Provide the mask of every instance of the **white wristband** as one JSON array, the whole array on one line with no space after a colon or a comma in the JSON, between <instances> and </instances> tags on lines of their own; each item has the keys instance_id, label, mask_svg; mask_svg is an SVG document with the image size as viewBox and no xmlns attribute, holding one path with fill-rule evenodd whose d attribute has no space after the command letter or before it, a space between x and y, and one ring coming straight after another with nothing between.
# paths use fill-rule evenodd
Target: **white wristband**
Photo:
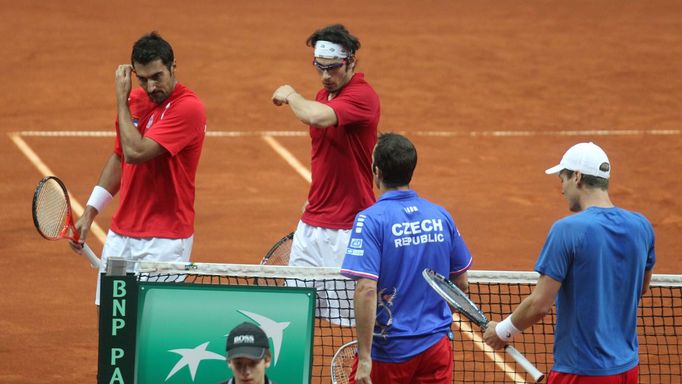
<instances>
[{"instance_id":1,"label":"white wristband","mask_svg":"<svg viewBox=\"0 0 682 384\"><path fill-rule=\"evenodd\" d=\"M99 186L95 186L88 201L86 205L94 207L99 213L112 201L113 197L106 189Z\"/></svg>"},{"instance_id":2,"label":"white wristband","mask_svg":"<svg viewBox=\"0 0 682 384\"><path fill-rule=\"evenodd\" d=\"M514 326L511 319L511 314L506 319L501 322L497 324L495 330L497 335L500 339L504 341L508 341L515 335L522 332Z\"/></svg>"}]
</instances>

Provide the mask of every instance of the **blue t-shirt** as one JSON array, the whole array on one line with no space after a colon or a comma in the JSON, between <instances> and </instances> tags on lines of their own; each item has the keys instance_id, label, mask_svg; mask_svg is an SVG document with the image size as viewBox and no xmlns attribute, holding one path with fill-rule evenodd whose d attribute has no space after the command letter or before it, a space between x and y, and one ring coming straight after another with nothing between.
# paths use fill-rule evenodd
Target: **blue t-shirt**
<instances>
[{"instance_id":1,"label":"blue t-shirt","mask_svg":"<svg viewBox=\"0 0 682 384\"><path fill-rule=\"evenodd\" d=\"M357 215L341 271L345 275L352 278L367 278L377 281L378 296L377 311L372 348L372 358L379 361L392 362L402 362L428 349L451 330L452 313L445 301L428 285L422 276L423 269L430 268L445 276L461 273L468 269L472 260L470 253L460 235L450 214L443 208L418 197L413 190L385 192L375 204Z\"/></svg>"},{"instance_id":2,"label":"blue t-shirt","mask_svg":"<svg viewBox=\"0 0 682 384\"><path fill-rule=\"evenodd\" d=\"M645 271L651 270L655 264L654 232L650 223L643 215L618 208L605 208L591 207L586 210L559 220L552 226L535 267L536 271L562 283L556 299L557 316L554 349L554 371L583 375L603 376L622 373L638 365L637 309L642 289Z\"/></svg>"}]
</instances>

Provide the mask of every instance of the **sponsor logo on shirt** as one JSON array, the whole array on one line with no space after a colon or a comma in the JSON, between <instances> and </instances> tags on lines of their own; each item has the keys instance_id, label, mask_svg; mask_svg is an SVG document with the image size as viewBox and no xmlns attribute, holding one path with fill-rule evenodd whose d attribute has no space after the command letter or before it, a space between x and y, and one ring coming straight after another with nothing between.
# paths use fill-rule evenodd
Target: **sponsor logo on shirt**
<instances>
[{"instance_id":1,"label":"sponsor logo on shirt","mask_svg":"<svg viewBox=\"0 0 682 384\"><path fill-rule=\"evenodd\" d=\"M361 239L353 238L355 239L351 239L350 246L352 248L362 248L363 242L363 240Z\"/></svg>"},{"instance_id":2,"label":"sponsor logo on shirt","mask_svg":"<svg viewBox=\"0 0 682 384\"><path fill-rule=\"evenodd\" d=\"M409 214L412 213L418 212L418 208L415 206L404 207L404 211Z\"/></svg>"},{"instance_id":3,"label":"sponsor logo on shirt","mask_svg":"<svg viewBox=\"0 0 682 384\"><path fill-rule=\"evenodd\" d=\"M150 129L150 128L153 123L154 119L154 116L153 113L147 123L146 128L146 129Z\"/></svg>"},{"instance_id":4,"label":"sponsor logo on shirt","mask_svg":"<svg viewBox=\"0 0 682 384\"><path fill-rule=\"evenodd\" d=\"M364 255L364 251L365 250L348 248L346 251L347 256L348 255L358 256L362 256Z\"/></svg>"}]
</instances>

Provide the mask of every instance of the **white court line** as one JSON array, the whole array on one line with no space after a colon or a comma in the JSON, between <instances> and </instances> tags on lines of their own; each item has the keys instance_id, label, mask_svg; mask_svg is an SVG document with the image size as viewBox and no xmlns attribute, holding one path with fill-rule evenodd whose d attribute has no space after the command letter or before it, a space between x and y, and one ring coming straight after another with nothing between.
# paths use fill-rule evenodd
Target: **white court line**
<instances>
[{"instance_id":1,"label":"white court line","mask_svg":"<svg viewBox=\"0 0 682 384\"><path fill-rule=\"evenodd\" d=\"M41 173L45 176L54 175L54 174L40 158L28 145L24 140L15 133L8 134L11 139L17 146L20 150L38 170ZM94 221L91 227L91 231L103 245L106 237L104 232L100 226ZM82 215L84 210L82 206L73 196L70 192L68 192L73 212L78 216Z\"/></svg>"},{"instance_id":2,"label":"white court line","mask_svg":"<svg viewBox=\"0 0 682 384\"><path fill-rule=\"evenodd\" d=\"M510 137L527 137L550 136L558 137L565 136L641 136L645 135L658 136L673 136L682 134L682 130L678 129L661 130L653 129L649 130L643 129L636 130L571 130L549 131L467 131L463 132L449 131L421 131L409 132L401 131L400 133L412 136L435 137L495 137L499 138ZM308 131L207 131L206 137L252 137L256 136L287 137L302 137L308 135ZM25 131L14 133L22 136L49 137L114 137L115 133L111 131Z\"/></svg>"},{"instance_id":3,"label":"white court line","mask_svg":"<svg viewBox=\"0 0 682 384\"><path fill-rule=\"evenodd\" d=\"M456 326L461 325L460 329L464 335L465 335L480 349L484 352L486 356L494 362L498 367L501 370L513 381L520 384L526 383L525 380L515 378L516 370L508 364L504 362L504 358L497 352L487 345L479 334L474 332L467 322L461 321L461 317L456 313L453 313L453 320ZM461 351L464 353L467 351Z\"/></svg>"},{"instance_id":4,"label":"white court line","mask_svg":"<svg viewBox=\"0 0 682 384\"><path fill-rule=\"evenodd\" d=\"M213 137L239 137L258 136L297 137L308 136L308 131L209 131L206 136Z\"/></svg>"},{"instance_id":5,"label":"white court line","mask_svg":"<svg viewBox=\"0 0 682 384\"><path fill-rule=\"evenodd\" d=\"M309 183L311 183L311 172L301 163L285 148L277 141L273 137L268 135L265 135L261 138L267 143L300 175Z\"/></svg>"},{"instance_id":6,"label":"white court line","mask_svg":"<svg viewBox=\"0 0 682 384\"><path fill-rule=\"evenodd\" d=\"M300 137L309 135L307 131L210 131L206 132L206 137L253 137L262 136L285 137ZM114 137L116 132L110 131L20 131L12 134L17 134L21 136L30 137Z\"/></svg>"}]
</instances>

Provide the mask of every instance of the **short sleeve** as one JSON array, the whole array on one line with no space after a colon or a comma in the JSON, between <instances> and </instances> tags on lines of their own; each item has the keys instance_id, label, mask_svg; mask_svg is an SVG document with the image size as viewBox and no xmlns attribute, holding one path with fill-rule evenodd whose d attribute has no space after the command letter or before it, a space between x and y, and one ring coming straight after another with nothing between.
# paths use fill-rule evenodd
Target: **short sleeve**
<instances>
[{"instance_id":1,"label":"short sleeve","mask_svg":"<svg viewBox=\"0 0 682 384\"><path fill-rule=\"evenodd\" d=\"M562 224L559 220L551 228L548 235L535 266L535 271L541 274L546 275L559 282L563 281L567 275L572 261L574 248L566 238L567 234L573 232L562 229Z\"/></svg>"},{"instance_id":2,"label":"short sleeve","mask_svg":"<svg viewBox=\"0 0 682 384\"><path fill-rule=\"evenodd\" d=\"M155 141L164 147L170 154L174 156L183 149L200 138L205 129L206 121L205 112L203 106L196 98L186 97L178 100L171 101L158 118L146 133L145 136Z\"/></svg>"},{"instance_id":3,"label":"short sleeve","mask_svg":"<svg viewBox=\"0 0 682 384\"><path fill-rule=\"evenodd\" d=\"M472 263L473 259L470 252L454 222L454 221L448 213L448 218L451 224L452 231L451 235L452 239L452 247L450 255L450 275L458 275L468 270Z\"/></svg>"},{"instance_id":4,"label":"short sleeve","mask_svg":"<svg viewBox=\"0 0 682 384\"><path fill-rule=\"evenodd\" d=\"M646 221L647 231L649 243L649 247L647 256L647 260L645 268L646 271L650 271L654 266L656 261L655 242L655 235L651 224L647 219Z\"/></svg>"},{"instance_id":5,"label":"short sleeve","mask_svg":"<svg viewBox=\"0 0 682 384\"><path fill-rule=\"evenodd\" d=\"M380 275L381 255L380 226L371 218L363 213L359 213L356 217L353 227L351 231L351 235L340 273L352 279L367 278L377 281Z\"/></svg>"},{"instance_id":6,"label":"short sleeve","mask_svg":"<svg viewBox=\"0 0 682 384\"><path fill-rule=\"evenodd\" d=\"M343 92L337 97L328 102L327 105L333 109L337 117L338 123L336 125L351 128L369 126L373 124L372 120L378 117L379 104L378 98L368 86L364 91L362 86L355 86Z\"/></svg>"}]
</instances>

